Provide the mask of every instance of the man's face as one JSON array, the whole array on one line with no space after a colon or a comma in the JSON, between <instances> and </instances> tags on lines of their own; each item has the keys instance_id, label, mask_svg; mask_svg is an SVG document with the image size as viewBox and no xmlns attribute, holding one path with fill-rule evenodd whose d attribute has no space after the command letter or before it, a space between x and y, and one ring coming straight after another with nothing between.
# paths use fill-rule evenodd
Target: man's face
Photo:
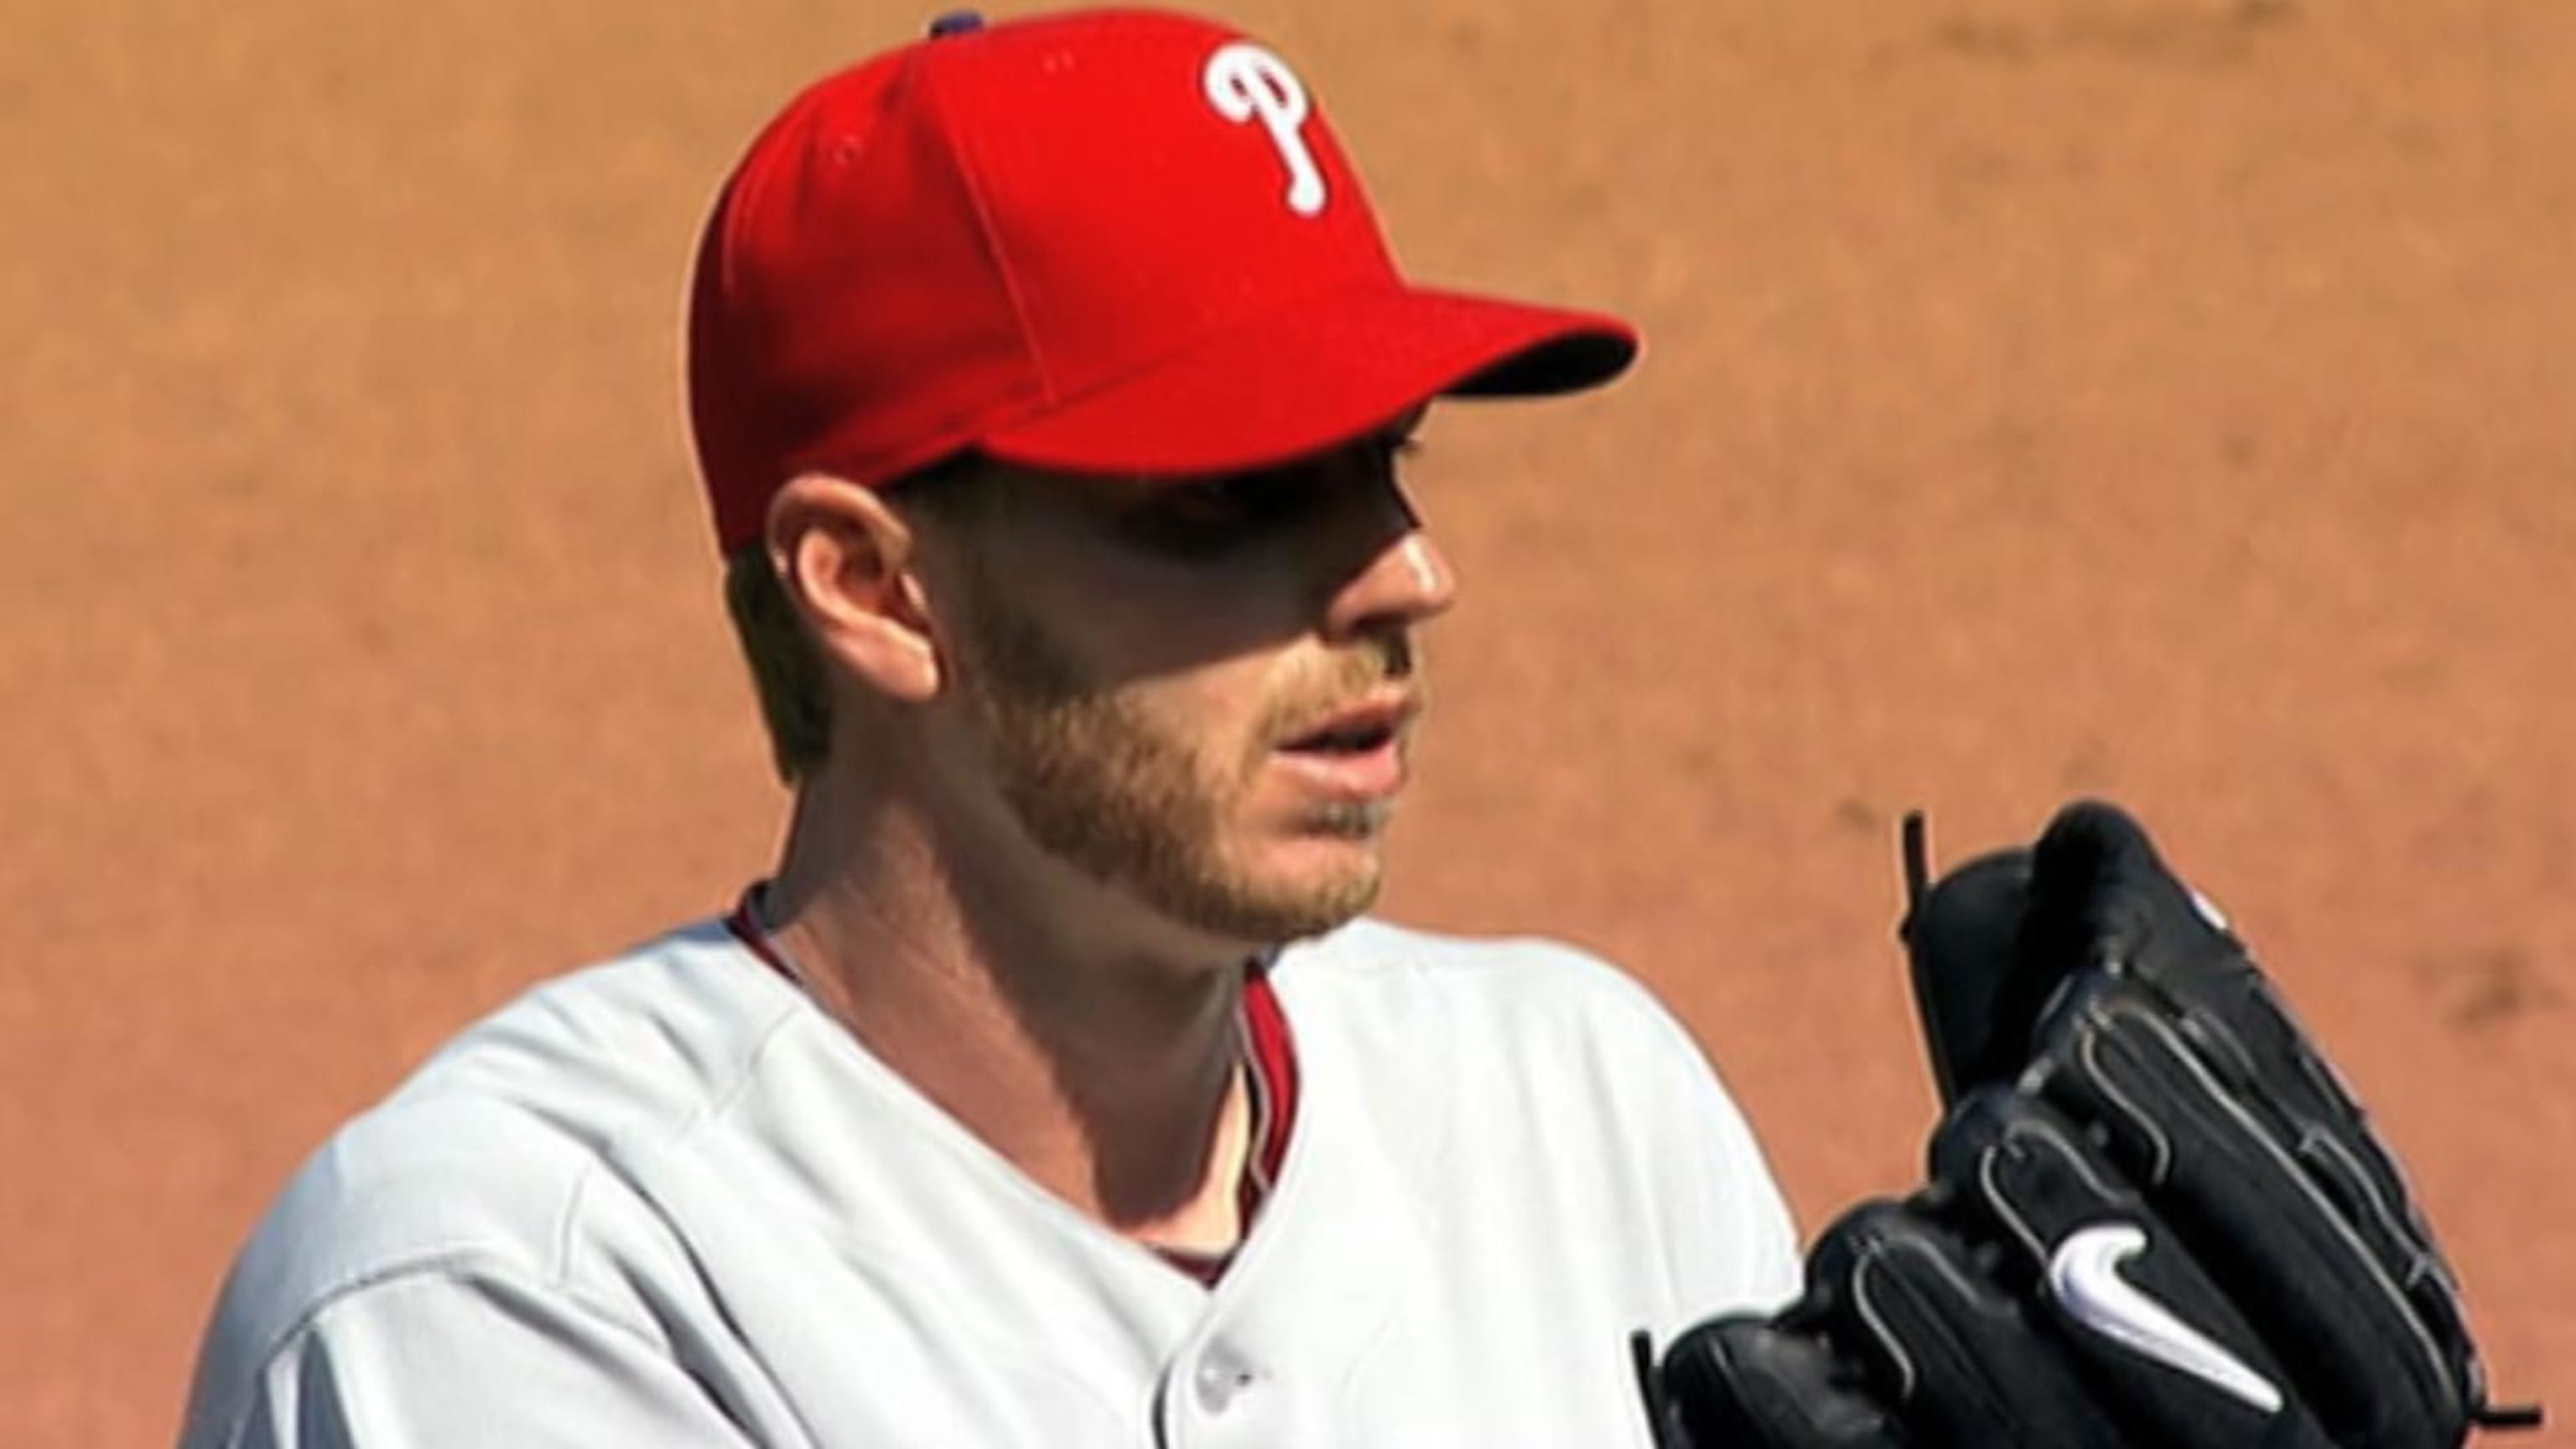
<instances>
[{"instance_id":1,"label":"man's face","mask_svg":"<svg viewBox=\"0 0 2576 1449\"><path fill-rule=\"evenodd\" d=\"M1394 484L1394 460L1411 428L1406 427L1279 470L1208 480L1101 480L1017 472L989 480L946 604L948 667L1000 796L1027 836L1042 850L1183 925L1227 939L1269 943L1317 933L1359 914L1378 895L1382 837L1403 778L1410 728L1424 701L1411 628L1447 607L1454 583Z\"/></svg>"}]
</instances>

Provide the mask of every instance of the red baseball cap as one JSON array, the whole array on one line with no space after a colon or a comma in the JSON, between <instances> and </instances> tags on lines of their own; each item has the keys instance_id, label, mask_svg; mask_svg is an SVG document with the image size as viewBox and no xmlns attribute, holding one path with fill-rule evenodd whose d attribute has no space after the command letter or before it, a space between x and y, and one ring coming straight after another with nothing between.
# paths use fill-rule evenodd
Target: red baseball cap
<instances>
[{"instance_id":1,"label":"red baseball cap","mask_svg":"<svg viewBox=\"0 0 2576 1449\"><path fill-rule=\"evenodd\" d=\"M829 77L804 92L759 135L720 193L698 254L687 338L690 415L719 541L727 551L759 539L774 490L801 471L824 471L873 487L969 448L1011 463L1074 472L1199 476L1274 464L1360 436L1437 394L1528 395L1579 390L1614 378L1637 353L1636 333L1614 318L1415 287L1397 273L1356 176L1302 83L1275 54L1227 28L1176 13L1084 11L986 26L970 14L942 18L926 39Z\"/></svg>"}]
</instances>

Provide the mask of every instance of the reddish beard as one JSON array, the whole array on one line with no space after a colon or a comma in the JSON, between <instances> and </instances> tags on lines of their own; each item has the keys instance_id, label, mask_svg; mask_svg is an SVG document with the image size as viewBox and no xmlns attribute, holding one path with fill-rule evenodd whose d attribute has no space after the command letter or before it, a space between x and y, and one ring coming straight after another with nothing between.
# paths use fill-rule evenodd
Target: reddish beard
<instances>
[{"instance_id":1,"label":"reddish beard","mask_svg":"<svg viewBox=\"0 0 2576 1449\"><path fill-rule=\"evenodd\" d=\"M1002 795L1026 834L1044 850L1101 883L1118 887L1178 922L1224 937L1280 943L1330 930L1369 908L1380 892L1381 872L1374 852L1354 852L1345 868L1289 879L1266 876L1228 850L1227 830L1276 748L1313 730L1316 722L1391 681L1411 681L1415 661L1402 635L1375 636L1282 689L1262 709L1240 755L1226 762L1154 718L1127 689L1095 683L1040 621L1008 605L999 589L977 587L965 615L954 675L984 729ZM1310 836L1370 840L1383 830L1389 810L1383 803L1319 802L1297 826Z\"/></svg>"}]
</instances>

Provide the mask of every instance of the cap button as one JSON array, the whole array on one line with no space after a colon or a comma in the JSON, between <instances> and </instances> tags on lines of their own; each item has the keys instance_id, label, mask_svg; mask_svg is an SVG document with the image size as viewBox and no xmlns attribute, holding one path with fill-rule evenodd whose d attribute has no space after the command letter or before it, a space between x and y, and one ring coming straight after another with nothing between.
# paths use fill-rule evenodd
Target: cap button
<instances>
[{"instance_id":1,"label":"cap button","mask_svg":"<svg viewBox=\"0 0 2576 1449\"><path fill-rule=\"evenodd\" d=\"M931 38L936 39L974 32L984 28L986 22L980 13L970 10L957 10L941 14L931 22L928 33Z\"/></svg>"}]
</instances>

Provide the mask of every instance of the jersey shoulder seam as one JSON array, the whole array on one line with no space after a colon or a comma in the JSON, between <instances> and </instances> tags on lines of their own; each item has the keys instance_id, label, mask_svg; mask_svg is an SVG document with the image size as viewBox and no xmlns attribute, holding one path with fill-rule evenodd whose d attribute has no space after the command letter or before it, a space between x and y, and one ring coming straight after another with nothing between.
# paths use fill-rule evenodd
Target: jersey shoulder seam
<instances>
[{"instance_id":1,"label":"jersey shoulder seam","mask_svg":"<svg viewBox=\"0 0 2576 1449\"><path fill-rule=\"evenodd\" d=\"M583 1296L573 1284L554 1274L528 1272L508 1256L481 1244L458 1244L421 1250L398 1261L377 1265L319 1293L250 1361L249 1391L226 1424L220 1443L236 1446L258 1399L256 1387L265 1370L311 1334L320 1320L340 1306L364 1294L408 1280L443 1274L459 1280L509 1281L558 1298L604 1328L650 1349L652 1340L643 1331ZM460 1271L473 1264L482 1265L472 1271Z\"/></svg>"}]
</instances>

